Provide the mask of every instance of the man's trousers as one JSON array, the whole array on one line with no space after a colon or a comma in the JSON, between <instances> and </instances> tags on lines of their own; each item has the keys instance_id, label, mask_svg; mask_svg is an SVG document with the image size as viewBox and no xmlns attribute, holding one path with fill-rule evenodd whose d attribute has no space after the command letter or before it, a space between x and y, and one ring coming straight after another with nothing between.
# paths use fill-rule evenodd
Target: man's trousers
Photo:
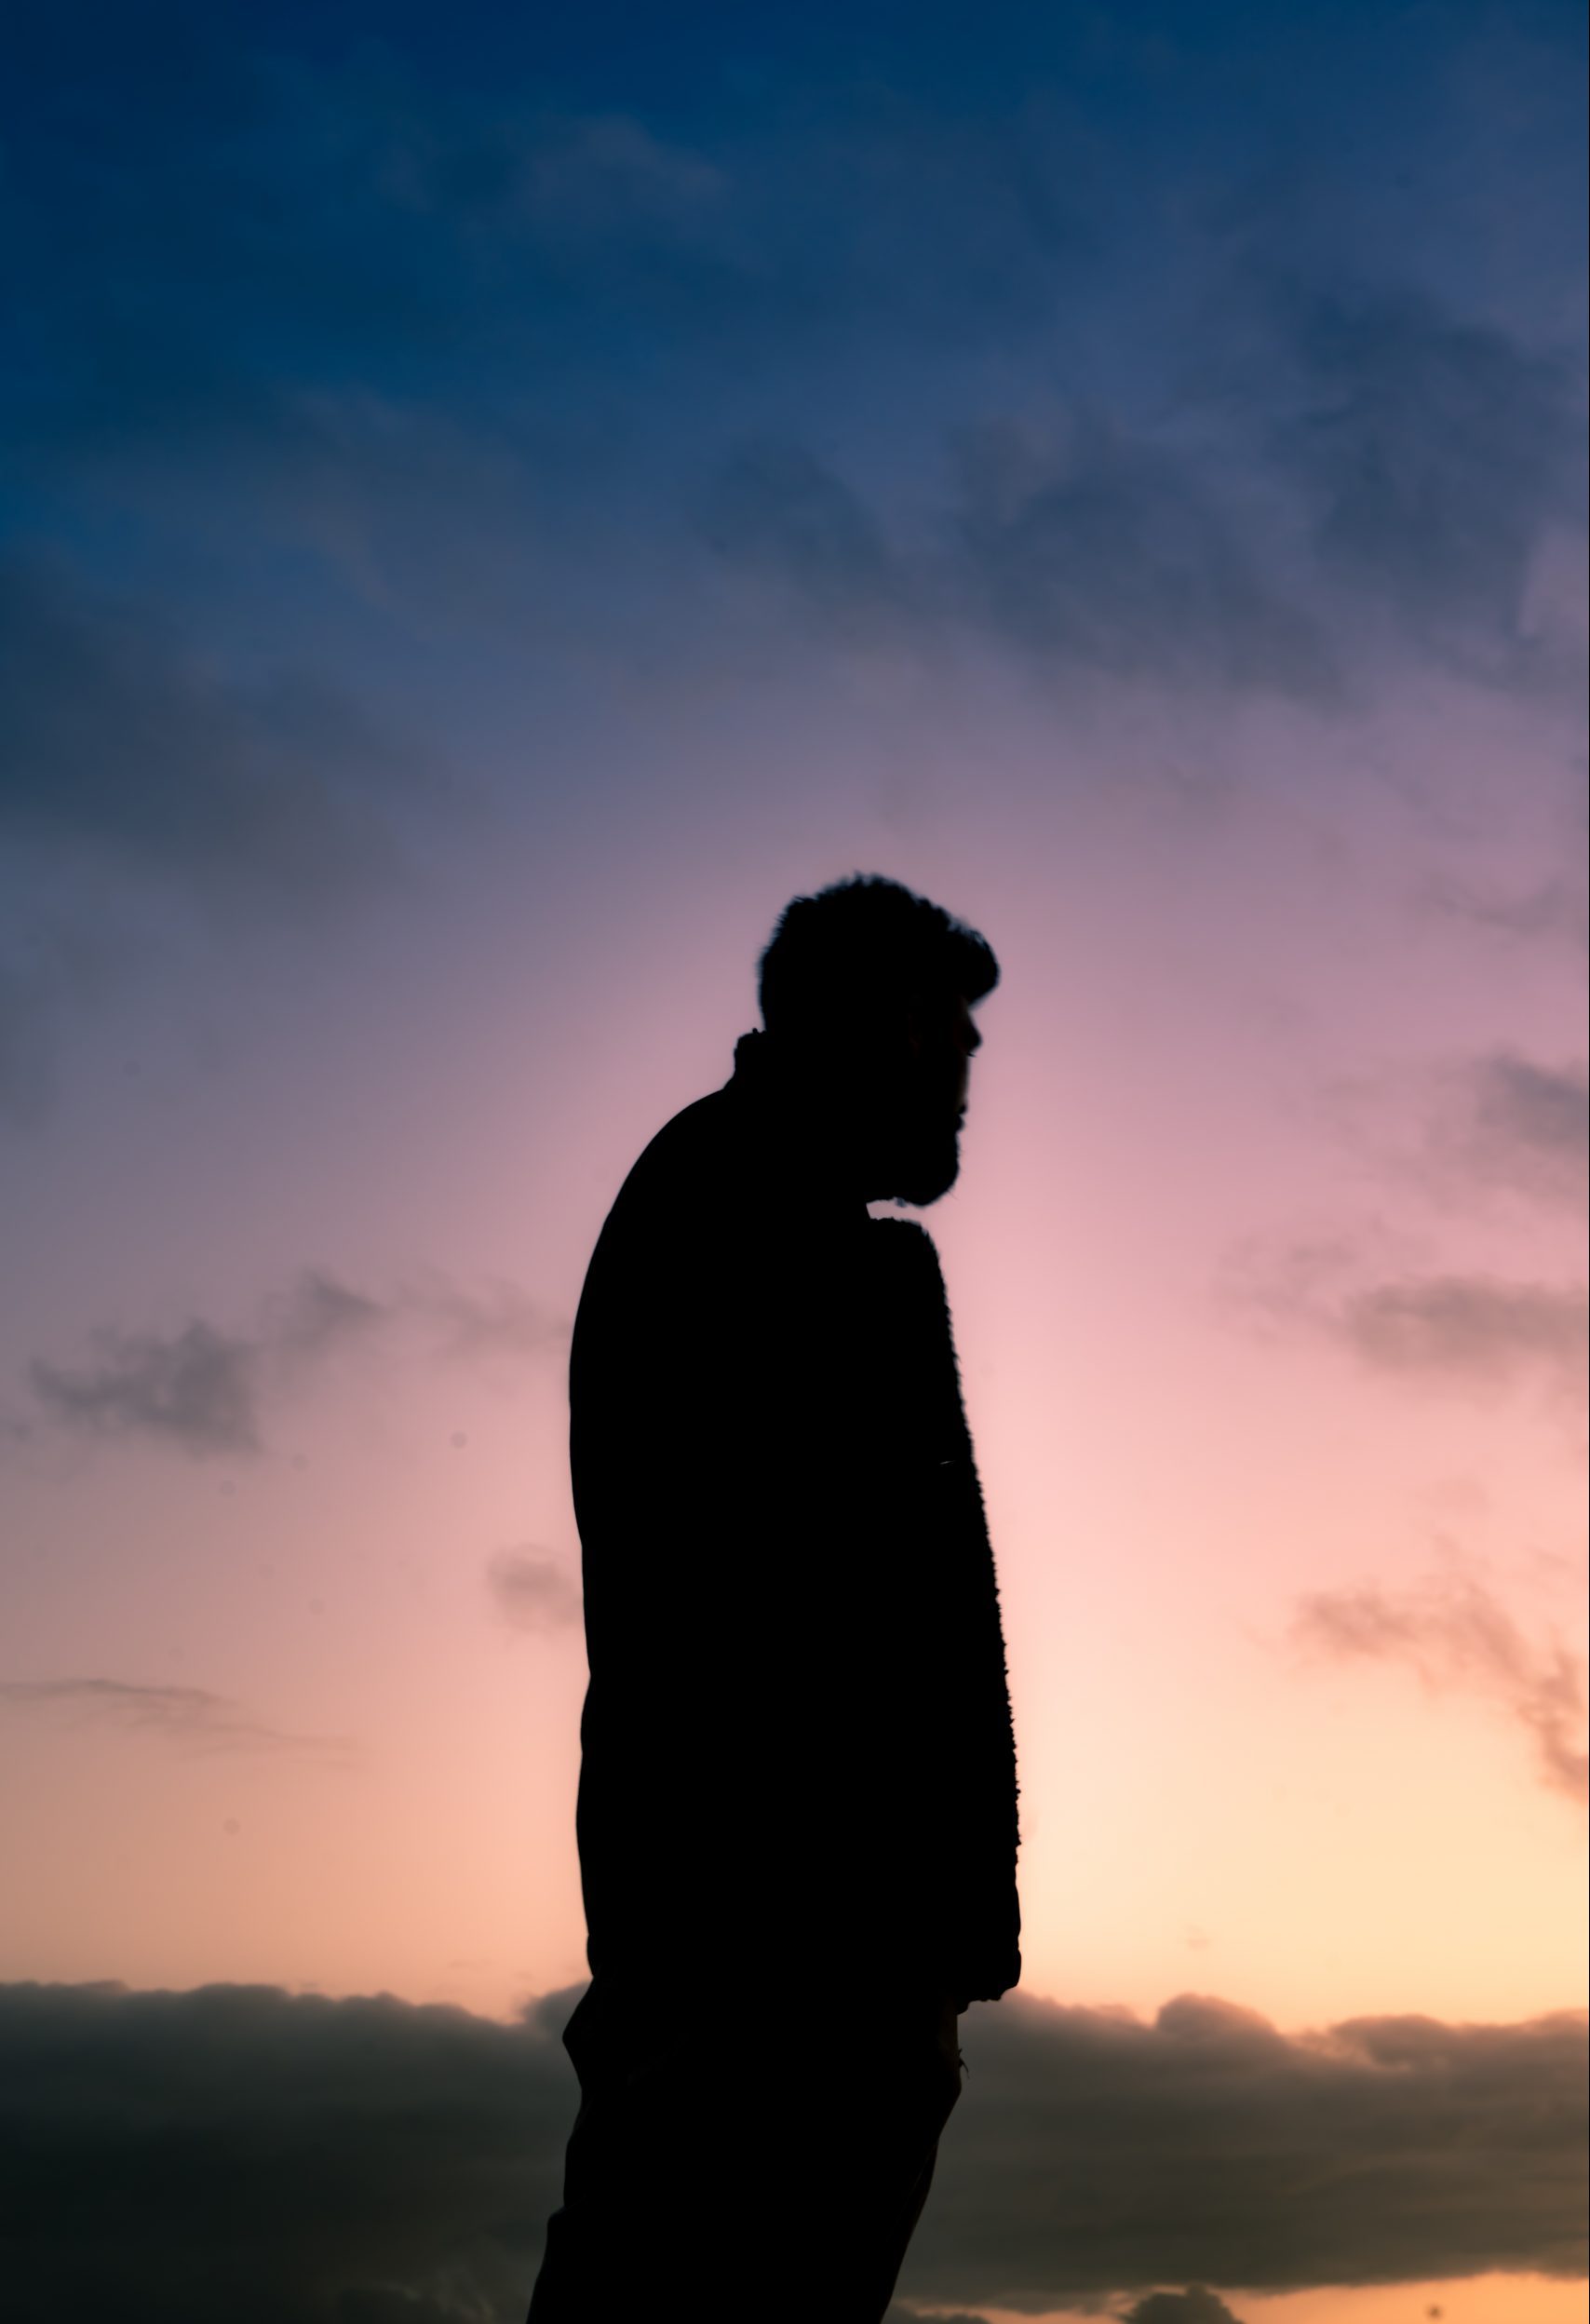
<instances>
[{"instance_id":1,"label":"man's trousers","mask_svg":"<svg viewBox=\"0 0 1590 2324\"><path fill-rule=\"evenodd\" d=\"M579 2079L582 2102L567 2145L562 2206L553 2214L526 2324L645 2324L667 2310L706 2324L880 2324L930 2187L939 2137L961 2092L956 2009L949 1995L884 1994L835 2006L781 1984L754 1993L698 1983L686 1993L642 1993L613 1976L595 1978L562 2034Z\"/></svg>"}]
</instances>

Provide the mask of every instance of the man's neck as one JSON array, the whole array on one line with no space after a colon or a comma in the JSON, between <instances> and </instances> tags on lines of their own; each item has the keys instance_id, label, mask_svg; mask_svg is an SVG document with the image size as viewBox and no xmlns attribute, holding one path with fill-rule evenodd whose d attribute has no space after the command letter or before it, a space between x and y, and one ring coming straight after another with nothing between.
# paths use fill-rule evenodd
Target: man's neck
<instances>
[{"instance_id":1,"label":"man's neck","mask_svg":"<svg viewBox=\"0 0 1590 2324\"><path fill-rule=\"evenodd\" d=\"M788 1182L791 1196L808 1209L813 1206L866 1218L865 1172L847 1136L842 1105L830 1086L825 1087L793 1054L783 1051L770 1034L759 1030L741 1036L735 1047L735 1071L729 1087L756 1108L776 1159L778 1175Z\"/></svg>"}]
</instances>

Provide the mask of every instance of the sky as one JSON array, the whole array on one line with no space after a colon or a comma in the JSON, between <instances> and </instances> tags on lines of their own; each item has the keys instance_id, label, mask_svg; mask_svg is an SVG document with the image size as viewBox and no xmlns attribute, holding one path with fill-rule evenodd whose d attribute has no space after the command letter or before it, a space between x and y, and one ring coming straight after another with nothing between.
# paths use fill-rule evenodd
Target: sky
<instances>
[{"instance_id":1,"label":"sky","mask_svg":"<svg viewBox=\"0 0 1590 2324\"><path fill-rule=\"evenodd\" d=\"M856 871L896 877L981 929L997 953L955 1190L922 1215L942 1256L1001 1584L1022 1791L1022 1985L962 2020L969 2074L891 2319L1106 2317L1152 2324L1563 2324L1584 2314L1585 362L1582 11L1539 0L1238 5L485 8L34 9L7 28L0 664L0 1122L7 1295L0 1316L0 2136L27 2206L3 2262L20 2317L208 2324L220 2286L238 2324L519 2324L578 2095L558 2036L586 1979L573 1814L586 1664L566 1452L568 1332L595 1235L632 1160L670 1115L727 1079L782 906Z\"/></svg>"}]
</instances>

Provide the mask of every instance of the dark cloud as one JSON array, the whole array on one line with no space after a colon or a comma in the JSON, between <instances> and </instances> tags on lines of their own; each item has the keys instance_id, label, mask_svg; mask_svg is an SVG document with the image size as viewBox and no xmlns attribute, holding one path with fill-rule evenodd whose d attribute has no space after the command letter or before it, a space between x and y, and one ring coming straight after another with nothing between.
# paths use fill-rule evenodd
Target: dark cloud
<instances>
[{"instance_id":1,"label":"dark cloud","mask_svg":"<svg viewBox=\"0 0 1590 2324\"><path fill-rule=\"evenodd\" d=\"M480 2312L474 2308L466 2320L458 2306L398 2290L355 2288L343 2293L336 2309L337 2324L474 2324Z\"/></svg>"},{"instance_id":2,"label":"dark cloud","mask_svg":"<svg viewBox=\"0 0 1590 2324\"><path fill-rule=\"evenodd\" d=\"M322 1765L350 1765L356 1747L346 1738L296 1734L247 1719L230 1699L203 1689L168 1684L141 1684L101 1678L70 1678L47 1681L0 1681L0 1703L21 1710L61 1711L76 1723L104 1723L168 1739L184 1752L205 1755L243 1753L305 1757Z\"/></svg>"},{"instance_id":3,"label":"dark cloud","mask_svg":"<svg viewBox=\"0 0 1590 2324\"><path fill-rule=\"evenodd\" d=\"M1342 1339L1356 1356L1376 1370L1462 1384L1499 1384L1519 1377L1538 1377L1570 1391L1585 1370L1586 1298L1584 1289L1479 1276L1419 1276L1375 1285L1347 1296L1334 1320Z\"/></svg>"},{"instance_id":4,"label":"dark cloud","mask_svg":"<svg viewBox=\"0 0 1590 2324\"><path fill-rule=\"evenodd\" d=\"M54 1085L54 1046L49 1020L50 992L46 980L30 968L0 960L0 1117L15 1127L32 1126L46 1114Z\"/></svg>"},{"instance_id":5,"label":"dark cloud","mask_svg":"<svg viewBox=\"0 0 1590 2324\"><path fill-rule=\"evenodd\" d=\"M0 1993L0 2044L6 2061L0 2124L17 2230L7 2238L6 2306L18 2324L81 2324L108 2312L135 2324L479 2324L483 2317L520 2324L546 2213L557 2204L573 2078L548 2030L501 2027L449 2007L413 2007L387 1996L336 2002L266 1987L212 1986L191 1993L128 1993L123 1988L21 1986Z\"/></svg>"},{"instance_id":6,"label":"dark cloud","mask_svg":"<svg viewBox=\"0 0 1590 2324\"><path fill-rule=\"evenodd\" d=\"M85 1435L142 1435L171 1441L195 1454L249 1454L260 1450L257 1409L259 1350L255 1344L225 1334L200 1319L169 1337L106 1330L94 1334L95 1358L87 1367L73 1371L35 1358L28 1368L34 1397L52 1419Z\"/></svg>"},{"instance_id":7,"label":"dark cloud","mask_svg":"<svg viewBox=\"0 0 1590 2324\"><path fill-rule=\"evenodd\" d=\"M426 1329L434 1353L458 1361L535 1358L561 1341L567 1329L516 1285L500 1281L484 1291L470 1291L438 1278L379 1299L354 1290L323 1269L308 1268L288 1291L267 1301L253 1332L226 1332L200 1318L168 1335L105 1330L93 1335L94 1358L75 1370L34 1358L28 1372L35 1402L55 1423L84 1435L154 1437L196 1455L251 1454L262 1450L262 1403L348 1344L385 1337L411 1319Z\"/></svg>"},{"instance_id":8,"label":"dark cloud","mask_svg":"<svg viewBox=\"0 0 1590 2324\"><path fill-rule=\"evenodd\" d=\"M1292 277L1276 299L1292 354L1301 369L1301 409L1275 428L1274 442L1312 504L1315 547L1323 567L1354 593L1395 613L1413 637L1444 652L1461 652L1477 676L1534 679L1550 646L1531 627L1529 601L1541 543L1553 524L1583 529L1583 406L1582 377L1560 355L1527 348L1496 325L1449 314L1422 293L1368 285L1310 292Z\"/></svg>"},{"instance_id":9,"label":"dark cloud","mask_svg":"<svg viewBox=\"0 0 1590 2324\"><path fill-rule=\"evenodd\" d=\"M385 1304L343 1284L321 1268L304 1269L291 1291L269 1304L264 1337L288 1360L312 1358L330 1352L341 1342L368 1335L387 1320Z\"/></svg>"},{"instance_id":10,"label":"dark cloud","mask_svg":"<svg viewBox=\"0 0 1590 2324\"><path fill-rule=\"evenodd\" d=\"M1435 1135L1479 1180L1582 1209L1590 1188L1590 1089L1583 1062L1553 1067L1512 1050L1501 1049L1475 1060L1455 1071L1448 1117L1435 1126Z\"/></svg>"},{"instance_id":11,"label":"dark cloud","mask_svg":"<svg viewBox=\"0 0 1590 2324\"><path fill-rule=\"evenodd\" d=\"M1240 2324L1240 2320L1219 2296L1203 2286L1192 2285L1182 2291L1154 2291L1123 2312L1122 2324Z\"/></svg>"},{"instance_id":12,"label":"dark cloud","mask_svg":"<svg viewBox=\"0 0 1590 2324\"><path fill-rule=\"evenodd\" d=\"M851 625L910 608L904 577L875 518L853 488L798 442L775 442L746 446L727 462L702 500L699 515L701 532L711 547L727 558L781 576L815 609Z\"/></svg>"},{"instance_id":13,"label":"dark cloud","mask_svg":"<svg viewBox=\"0 0 1590 2324\"><path fill-rule=\"evenodd\" d=\"M779 578L825 627L855 640L896 636L934 653L959 636L992 639L1034 667L1056 673L1300 696L1319 706L1336 699L1339 684L1325 639L1255 554L1192 465L1096 413L1079 410L1045 426L994 417L957 430L946 447L941 494L915 508L912 541L894 540L857 489L796 442L746 447L722 468L699 512L702 534L721 555Z\"/></svg>"},{"instance_id":14,"label":"dark cloud","mask_svg":"<svg viewBox=\"0 0 1590 2324\"><path fill-rule=\"evenodd\" d=\"M0 2158L16 2221L7 2243L7 2312L20 2324L519 2324L553 2207L578 2090L558 2039L578 1989L542 1999L509 2026L385 1996L340 2000L240 1985L170 1993L23 1983L0 1990ZM1124 2011L1074 2009L1017 1997L968 2020L963 2039L972 2074L943 2142L934 2192L908 2259L901 2307L1029 2310L1148 2295L1165 2284L1274 2290L1510 2271L1570 2277L1582 2269L1585 2022L1576 2012L1505 2026L1446 2026L1423 2017L1365 2019L1292 2037L1229 2003L1183 1994L1146 2024ZM1167 2315L1216 2318L1191 2288Z\"/></svg>"},{"instance_id":15,"label":"dark cloud","mask_svg":"<svg viewBox=\"0 0 1590 2324\"><path fill-rule=\"evenodd\" d=\"M1573 1399L1586 1371L1587 1292L1584 1284L1556 1284L1475 1274L1411 1273L1364 1282L1368 1263L1346 1239L1327 1239L1273 1251L1253 1244L1233 1253L1223 1271L1220 1292L1229 1313L1271 1333L1310 1335L1338 1344L1371 1372L1432 1387L1482 1393L1535 1384L1558 1399Z\"/></svg>"},{"instance_id":16,"label":"dark cloud","mask_svg":"<svg viewBox=\"0 0 1590 2324\"><path fill-rule=\"evenodd\" d=\"M1040 318L1044 285L1074 233L1076 164L1031 100L992 119L904 92L897 69L876 79L769 71L701 42L688 106L669 107L632 75L644 45L600 41L571 74L552 71L534 27L468 9L441 60L421 24L331 52L279 11L246 44L225 42L189 11L167 64L96 37L35 47L33 74L20 74L11 171L33 224L13 284L28 330L10 391L28 452L120 461L182 436L201 462L222 439L245 451L282 430L291 388L400 372L429 400L474 411L540 398L609 362L608 395L641 345L721 363L802 339L840 345L862 318L941 344ZM173 110L168 76L179 76L187 102ZM759 24L753 50L778 34Z\"/></svg>"},{"instance_id":17,"label":"dark cloud","mask_svg":"<svg viewBox=\"0 0 1590 2324\"><path fill-rule=\"evenodd\" d=\"M910 512L911 547L892 535L860 487L796 442L743 449L720 473L701 521L719 551L781 574L814 609L856 625L910 622L925 643L953 619L1050 667L1172 684L1287 695L1327 709L1343 699L1348 667L1381 649L1389 613L1402 642L1495 683L1537 685L1576 673L1583 658L1572 611L1557 602L1579 551L1548 554L1583 532L1583 388L1573 366L1407 290L1361 286L1329 290L1293 285L1273 301L1273 341L1250 350L1250 380L1224 414L1229 438L1192 444L1125 421L1098 401L1072 400L1046 421L990 413L948 430L949 482L918 489ZM1280 495L1254 493L1262 473ZM1206 317L1206 331L1235 328Z\"/></svg>"},{"instance_id":18,"label":"dark cloud","mask_svg":"<svg viewBox=\"0 0 1590 2324\"><path fill-rule=\"evenodd\" d=\"M137 964L127 942L102 925L73 925L68 917L32 911L22 880L8 896L0 891L0 922L7 923L7 943L0 954L0 1120L19 1128L32 1128L46 1115L55 1093L59 1048L68 1021L84 1002L101 999L111 991L124 988Z\"/></svg>"},{"instance_id":19,"label":"dark cloud","mask_svg":"<svg viewBox=\"0 0 1590 2324\"><path fill-rule=\"evenodd\" d=\"M1219 2000L1182 1994L1146 2026L1125 2014L1033 2004L973 2014L964 2046L972 2070L965 2101L946 2135L943 2172L908 2264L910 2296L1036 2310L1096 2290L1194 2282L1260 2291L1520 2269L1569 2276L1582 2263L1583 2226L1565 2207L1583 2128L1583 2095L1575 2086L1586 2029L1581 2013L1509 2028L1449 2027L1423 2017L1357 2019L1318 2034L1285 2036L1258 2015ZM1529 2123L1549 2124L1545 2150L1530 2148ZM1528 2241L1543 2259L1517 2256Z\"/></svg>"},{"instance_id":20,"label":"dark cloud","mask_svg":"<svg viewBox=\"0 0 1590 2324\"><path fill-rule=\"evenodd\" d=\"M665 47L465 10L445 49L418 20L331 49L290 9L227 42L199 10L174 8L148 42L33 34L19 65L9 173L29 225L14 272L9 432L66 517L107 486L163 532L287 551L276 597L390 625L388 647L465 628L512 657L555 630L633 669L637 642L701 616L679 521L694 479L708 478L696 528L719 554L783 577L830 632L897 632L936 652L950 625L1043 669L1338 702L1352 661L1390 610L1402 639L1510 680L1543 671L1541 544L1573 524L1575 381L1558 356L1398 283L1341 284L1295 247L1260 284L1233 251L1210 187L1246 182L1277 132L1226 121L1233 69L1333 131L1332 105L1359 107L1347 37L1327 50L1294 20L1259 43L1247 18L1130 34L1091 11L982 10L975 41L882 20L866 38L821 8L699 22ZM289 896L349 878L391 842L377 804L394 752L318 681L224 679L166 639L141 686L116 646L129 615L43 589L41 680L59 695L85 664L105 712L45 795L53 828L182 872ZM129 783L93 741L122 703L171 739ZM1419 111L1444 43L1398 101ZM1240 394L1200 398L1197 379L1236 373ZM692 645L722 652L710 616ZM1224 124L1212 167L1204 118Z\"/></svg>"},{"instance_id":21,"label":"dark cloud","mask_svg":"<svg viewBox=\"0 0 1590 2324\"><path fill-rule=\"evenodd\" d=\"M469 1290L435 1280L408 1286L394 1303L435 1329L439 1353L465 1361L535 1358L566 1338L569 1325L512 1281L499 1280L480 1289Z\"/></svg>"},{"instance_id":22,"label":"dark cloud","mask_svg":"<svg viewBox=\"0 0 1590 2324\"><path fill-rule=\"evenodd\" d=\"M972 615L1017 649L1058 665L1096 669L1123 679L1153 677L1179 683L1334 699L1336 682L1327 643L1250 539L1191 462L1098 414L1081 411L1049 430L994 419L964 431L957 446L958 494L952 520L961 582Z\"/></svg>"},{"instance_id":23,"label":"dark cloud","mask_svg":"<svg viewBox=\"0 0 1590 2324\"><path fill-rule=\"evenodd\" d=\"M487 1563L487 1588L500 1615L514 1628L539 1632L556 1631L580 1621L583 1604L582 1592L553 1556L537 1548L506 1548L494 1552Z\"/></svg>"},{"instance_id":24,"label":"dark cloud","mask_svg":"<svg viewBox=\"0 0 1590 2324\"><path fill-rule=\"evenodd\" d=\"M1413 1187L1443 1209L1471 1212L1498 1196L1521 1198L1546 1210L1582 1214L1590 1187L1590 1101L1583 1061L1549 1061L1501 1045L1479 1054L1390 1066L1341 1077L1327 1086L1321 1107L1322 1121L1387 1183Z\"/></svg>"},{"instance_id":25,"label":"dark cloud","mask_svg":"<svg viewBox=\"0 0 1590 2324\"><path fill-rule=\"evenodd\" d=\"M87 583L57 559L0 564L0 719L5 734L0 823L14 844L73 848L167 881L211 904L299 913L326 907L399 868L394 839L372 797L383 779L414 771L413 751L380 735L336 688L307 669L243 679L200 650L179 624L163 620L146 601L114 597Z\"/></svg>"},{"instance_id":26,"label":"dark cloud","mask_svg":"<svg viewBox=\"0 0 1590 2324\"><path fill-rule=\"evenodd\" d=\"M891 2304L884 2317L882 2324L987 2324L987 2319L963 2310L950 2311L940 2308L925 2309Z\"/></svg>"},{"instance_id":27,"label":"dark cloud","mask_svg":"<svg viewBox=\"0 0 1590 2324\"><path fill-rule=\"evenodd\" d=\"M1307 1594L1300 1602L1292 1631L1300 1645L1341 1662L1379 1659L1413 1669L1427 1686L1469 1692L1489 1701L1522 1728L1534 1747L1538 1772L1544 1784L1583 1804L1590 1795L1590 1766L1583 1742L1585 1709L1584 1665L1556 1641L1539 1645L1528 1640L1503 1606L1474 1575L1448 1567L1401 1594L1373 1585Z\"/></svg>"},{"instance_id":28,"label":"dark cloud","mask_svg":"<svg viewBox=\"0 0 1590 2324\"><path fill-rule=\"evenodd\" d=\"M1500 936L1529 940L1565 940L1582 951L1590 946L1590 894L1583 875L1558 874L1519 892L1506 892L1485 884L1446 875L1430 877L1422 883L1415 900L1431 912L1496 932Z\"/></svg>"}]
</instances>

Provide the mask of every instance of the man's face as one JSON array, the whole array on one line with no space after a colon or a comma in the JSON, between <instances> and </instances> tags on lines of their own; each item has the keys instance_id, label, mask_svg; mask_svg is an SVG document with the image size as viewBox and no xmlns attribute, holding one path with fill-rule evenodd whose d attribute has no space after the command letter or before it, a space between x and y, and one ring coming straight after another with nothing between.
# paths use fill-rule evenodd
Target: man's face
<instances>
[{"instance_id":1,"label":"man's face","mask_svg":"<svg viewBox=\"0 0 1590 2324\"><path fill-rule=\"evenodd\" d=\"M969 1101L970 1059L982 1041L964 995L957 994L947 1004L911 1011L907 1017L905 1047L899 1073L889 1081L881 1111L876 1176L889 1180L868 1197L923 1207L936 1200L955 1184L960 1166L959 1133Z\"/></svg>"}]
</instances>

